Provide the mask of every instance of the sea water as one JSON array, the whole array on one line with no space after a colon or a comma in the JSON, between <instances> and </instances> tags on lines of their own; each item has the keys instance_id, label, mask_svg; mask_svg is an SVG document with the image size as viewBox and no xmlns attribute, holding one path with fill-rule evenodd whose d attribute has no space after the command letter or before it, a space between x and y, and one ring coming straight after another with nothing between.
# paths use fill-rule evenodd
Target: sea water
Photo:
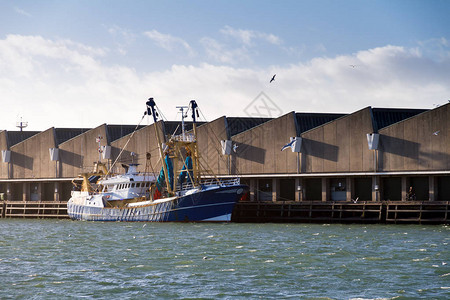
<instances>
[{"instance_id":1,"label":"sea water","mask_svg":"<svg viewBox=\"0 0 450 300\"><path fill-rule=\"evenodd\" d=\"M0 299L67 299L76 298L99 299L450 299L450 227L443 225L428 226L412 225L266 224L205 223L120 223L82 222L63 220L0 219Z\"/></svg>"}]
</instances>

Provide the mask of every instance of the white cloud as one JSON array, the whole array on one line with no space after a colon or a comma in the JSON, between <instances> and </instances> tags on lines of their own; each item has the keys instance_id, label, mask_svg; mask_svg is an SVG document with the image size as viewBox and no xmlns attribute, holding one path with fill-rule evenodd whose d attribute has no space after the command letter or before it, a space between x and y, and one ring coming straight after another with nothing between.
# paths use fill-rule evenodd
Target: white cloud
<instances>
[{"instance_id":1,"label":"white cloud","mask_svg":"<svg viewBox=\"0 0 450 300\"><path fill-rule=\"evenodd\" d=\"M248 46L252 46L255 40L261 40L275 45L279 45L283 42L278 36L271 34L261 32L252 30L235 29L229 26L225 26L220 32L225 35L235 38L245 45Z\"/></svg>"},{"instance_id":2,"label":"white cloud","mask_svg":"<svg viewBox=\"0 0 450 300\"><path fill-rule=\"evenodd\" d=\"M188 53L188 55L193 56L194 52L190 45L185 41L179 37L175 37L169 34L165 34L161 33L156 30L150 30L152 31L148 31L144 32L144 35L155 42L158 46L171 52L178 48L180 46L185 49Z\"/></svg>"},{"instance_id":3,"label":"white cloud","mask_svg":"<svg viewBox=\"0 0 450 300\"><path fill-rule=\"evenodd\" d=\"M19 14L27 17L31 17L32 15L24 10L18 7L14 7L15 12Z\"/></svg>"},{"instance_id":4,"label":"white cloud","mask_svg":"<svg viewBox=\"0 0 450 300\"><path fill-rule=\"evenodd\" d=\"M436 59L440 60L446 60L450 59L450 53L449 49L450 45L450 41L443 37L441 38L436 38L418 42L419 46L418 51L426 56L438 58Z\"/></svg>"},{"instance_id":5,"label":"white cloud","mask_svg":"<svg viewBox=\"0 0 450 300\"><path fill-rule=\"evenodd\" d=\"M121 36L127 40L129 41L133 41L135 38L135 34L128 30L120 27L116 25L114 25L106 29L109 31L107 32L114 36Z\"/></svg>"},{"instance_id":6,"label":"white cloud","mask_svg":"<svg viewBox=\"0 0 450 300\"><path fill-rule=\"evenodd\" d=\"M42 130L52 127L95 127L103 123L116 124L136 124L144 112L146 99L153 96L168 119L176 119L176 105L186 105L191 99L196 99L205 116L211 120L223 115L234 116L245 116L244 110L262 90L285 113L290 111L331 112L351 113L367 106L388 107L433 108L433 104L444 104L449 97L450 59L435 61L423 55L423 51L394 46L379 47L333 58L316 58L306 63L255 69L210 64L190 65L175 65L165 71L138 73L135 69L122 65L105 65L101 60L111 52L107 49L95 48L67 40L51 40L36 36L24 36L10 35L0 41L0 99L5 111L0 121L0 129L13 130L19 114L29 123L28 130ZM275 72L277 76L273 83L268 82Z\"/></svg>"},{"instance_id":7,"label":"white cloud","mask_svg":"<svg viewBox=\"0 0 450 300\"><path fill-rule=\"evenodd\" d=\"M220 63L235 64L245 62L252 62L254 58L259 56L260 48L257 47L262 43L267 45L267 43L279 47L289 55L298 52L292 48L287 48L281 47L282 41L280 38L275 35L252 30L235 29L229 26L226 26L219 31L223 36L232 38L232 42L226 39L218 41L218 39L209 37L205 37L200 40L201 45L203 46L208 58Z\"/></svg>"},{"instance_id":8,"label":"white cloud","mask_svg":"<svg viewBox=\"0 0 450 300\"><path fill-rule=\"evenodd\" d=\"M117 52L122 55L126 55L127 53L127 48L135 41L136 37L136 35L131 31L124 28L118 27L120 26L115 25L108 27L104 26L107 31L113 38L115 42Z\"/></svg>"},{"instance_id":9,"label":"white cloud","mask_svg":"<svg viewBox=\"0 0 450 300\"><path fill-rule=\"evenodd\" d=\"M277 74L278 85L277 96L283 101L290 98L308 111L326 111L349 112L368 106L383 107L397 107L430 108L434 102L445 102L450 92L450 86L446 83L450 75L450 61L437 63L416 53L413 49L406 49L402 47L386 46L359 52L353 55L343 56L332 58L315 58L305 65L299 64L283 70L284 74ZM292 99L292 95L296 95L296 99ZM289 104L285 103L284 108Z\"/></svg>"},{"instance_id":10,"label":"white cloud","mask_svg":"<svg viewBox=\"0 0 450 300\"><path fill-rule=\"evenodd\" d=\"M75 43L69 40L60 40L54 41L45 39L40 36L32 36L8 35L5 40L0 40L0 66L1 64L0 72L3 76L14 77L32 78L36 79L36 75L40 77L54 74L56 73L50 71L55 68L64 70L68 73L74 69L81 68L85 70L90 68L94 73L98 67L96 57L104 56L108 50L90 47L79 43ZM51 64L46 64L51 61Z\"/></svg>"},{"instance_id":11,"label":"white cloud","mask_svg":"<svg viewBox=\"0 0 450 300\"><path fill-rule=\"evenodd\" d=\"M207 56L211 59L220 63L233 64L244 61L250 61L249 55L248 51L244 48L229 49L225 45L220 43L214 39L205 37L200 40L200 43L204 46Z\"/></svg>"}]
</instances>

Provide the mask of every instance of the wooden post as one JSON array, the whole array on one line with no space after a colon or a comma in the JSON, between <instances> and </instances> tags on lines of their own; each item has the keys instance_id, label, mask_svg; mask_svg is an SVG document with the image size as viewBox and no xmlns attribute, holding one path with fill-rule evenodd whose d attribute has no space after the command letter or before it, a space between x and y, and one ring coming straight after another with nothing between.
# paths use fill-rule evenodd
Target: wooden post
<instances>
[{"instance_id":1,"label":"wooden post","mask_svg":"<svg viewBox=\"0 0 450 300\"><path fill-rule=\"evenodd\" d=\"M6 185L6 199L4 200L12 200L12 185L9 181Z\"/></svg>"},{"instance_id":2,"label":"wooden post","mask_svg":"<svg viewBox=\"0 0 450 300\"><path fill-rule=\"evenodd\" d=\"M278 179L276 178L272 178L272 201L275 202L277 201L278 194L279 192L279 188Z\"/></svg>"},{"instance_id":3,"label":"wooden post","mask_svg":"<svg viewBox=\"0 0 450 300\"><path fill-rule=\"evenodd\" d=\"M39 182L37 184L38 189L37 190L38 197L38 201L42 201L42 184L43 183Z\"/></svg>"},{"instance_id":4,"label":"wooden post","mask_svg":"<svg viewBox=\"0 0 450 300\"><path fill-rule=\"evenodd\" d=\"M295 200L296 202L303 201L302 192L303 187L302 186L302 182L301 178L297 178L299 177L295 178Z\"/></svg>"},{"instance_id":5,"label":"wooden post","mask_svg":"<svg viewBox=\"0 0 450 300\"><path fill-rule=\"evenodd\" d=\"M259 179L256 179L256 189L255 193L256 199L254 200L259 201L260 201L260 184Z\"/></svg>"},{"instance_id":6,"label":"wooden post","mask_svg":"<svg viewBox=\"0 0 450 300\"><path fill-rule=\"evenodd\" d=\"M250 179L250 188L249 186L250 190L250 201L255 201L256 191L256 181L258 180L254 179Z\"/></svg>"},{"instance_id":7,"label":"wooden post","mask_svg":"<svg viewBox=\"0 0 450 300\"><path fill-rule=\"evenodd\" d=\"M407 184L406 176L402 176L401 179L401 201L406 201L408 189Z\"/></svg>"},{"instance_id":8,"label":"wooden post","mask_svg":"<svg viewBox=\"0 0 450 300\"><path fill-rule=\"evenodd\" d=\"M353 194L352 189L352 183L353 179L351 177L347 177L346 180L346 201L351 201L352 199Z\"/></svg>"},{"instance_id":9,"label":"wooden post","mask_svg":"<svg viewBox=\"0 0 450 300\"><path fill-rule=\"evenodd\" d=\"M328 179L326 178L322 178L322 201L324 202L328 201L329 195L328 183Z\"/></svg>"},{"instance_id":10,"label":"wooden post","mask_svg":"<svg viewBox=\"0 0 450 300\"><path fill-rule=\"evenodd\" d=\"M429 176L429 201L435 201L436 197L436 191L435 186L436 188L435 180L435 176Z\"/></svg>"},{"instance_id":11,"label":"wooden post","mask_svg":"<svg viewBox=\"0 0 450 300\"><path fill-rule=\"evenodd\" d=\"M372 201L381 201L380 190L380 182L378 182L379 180L377 176L373 176L372 179Z\"/></svg>"},{"instance_id":12,"label":"wooden post","mask_svg":"<svg viewBox=\"0 0 450 300\"><path fill-rule=\"evenodd\" d=\"M60 201L61 183L57 182L55 182L54 185L54 199L52 200L56 201Z\"/></svg>"},{"instance_id":13,"label":"wooden post","mask_svg":"<svg viewBox=\"0 0 450 300\"><path fill-rule=\"evenodd\" d=\"M22 186L22 201L28 201L30 198L30 183L28 182L24 182Z\"/></svg>"}]
</instances>

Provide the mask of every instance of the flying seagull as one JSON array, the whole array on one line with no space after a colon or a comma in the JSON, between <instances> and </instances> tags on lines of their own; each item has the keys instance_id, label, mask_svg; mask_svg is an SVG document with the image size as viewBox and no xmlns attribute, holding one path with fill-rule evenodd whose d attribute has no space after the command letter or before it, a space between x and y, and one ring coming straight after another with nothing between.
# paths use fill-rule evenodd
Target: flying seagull
<instances>
[{"instance_id":1,"label":"flying seagull","mask_svg":"<svg viewBox=\"0 0 450 300\"><path fill-rule=\"evenodd\" d=\"M281 151L283 151L288 148L291 148L292 149L294 142L296 142L295 138L294 140L293 138L288 144L284 145L281 149Z\"/></svg>"},{"instance_id":2,"label":"flying seagull","mask_svg":"<svg viewBox=\"0 0 450 300\"><path fill-rule=\"evenodd\" d=\"M271 84L275 79L276 74L274 74L270 81Z\"/></svg>"},{"instance_id":3,"label":"flying seagull","mask_svg":"<svg viewBox=\"0 0 450 300\"><path fill-rule=\"evenodd\" d=\"M437 131L432 134L435 135L437 136L440 132L440 130Z\"/></svg>"}]
</instances>

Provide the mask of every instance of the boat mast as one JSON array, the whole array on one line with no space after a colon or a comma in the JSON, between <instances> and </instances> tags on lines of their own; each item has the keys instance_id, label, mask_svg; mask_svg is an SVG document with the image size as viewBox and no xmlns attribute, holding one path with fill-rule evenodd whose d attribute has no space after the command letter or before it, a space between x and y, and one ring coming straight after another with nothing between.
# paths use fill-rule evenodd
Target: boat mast
<instances>
[{"instance_id":1,"label":"boat mast","mask_svg":"<svg viewBox=\"0 0 450 300\"><path fill-rule=\"evenodd\" d=\"M194 141L193 154L194 162L193 166L194 170L194 178L197 179L197 182L200 182L199 163L199 158L197 144L197 134L196 121L196 117L198 117L198 106L195 100L191 100L190 103L191 108L192 112L193 125Z\"/></svg>"},{"instance_id":2,"label":"boat mast","mask_svg":"<svg viewBox=\"0 0 450 300\"><path fill-rule=\"evenodd\" d=\"M183 141L185 141L185 124L184 120L187 115L187 112L185 116L184 111L184 109L189 108L185 106L177 106L177 108L179 108L181 112L182 118L182 133Z\"/></svg>"},{"instance_id":3,"label":"boat mast","mask_svg":"<svg viewBox=\"0 0 450 300\"><path fill-rule=\"evenodd\" d=\"M169 194L172 194L172 190L170 185L168 176L168 172L163 152L162 145L157 126L157 112L155 111L155 107L156 105L153 98L149 98L147 102L146 101L147 109L147 114L153 116L154 123L158 146L163 167L166 184L167 189Z\"/></svg>"}]
</instances>

